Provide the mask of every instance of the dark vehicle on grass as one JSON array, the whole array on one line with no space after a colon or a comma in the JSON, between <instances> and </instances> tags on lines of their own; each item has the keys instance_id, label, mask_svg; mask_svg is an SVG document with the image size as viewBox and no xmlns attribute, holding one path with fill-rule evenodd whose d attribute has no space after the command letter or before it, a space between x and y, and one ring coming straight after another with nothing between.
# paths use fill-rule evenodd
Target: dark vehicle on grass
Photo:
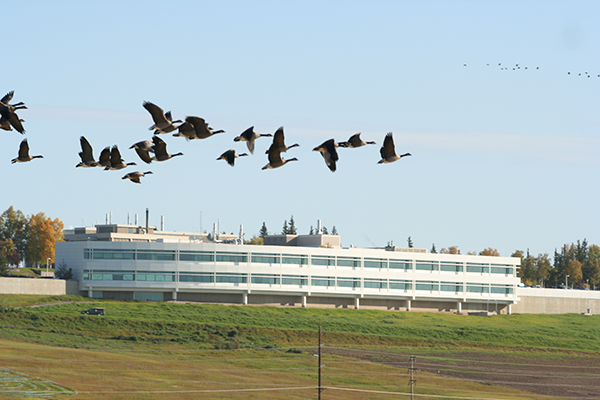
<instances>
[{"instance_id":1,"label":"dark vehicle on grass","mask_svg":"<svg viewBox=\"0 0 600 400\"><path fill-rule=\"evenodd\" d=\"M82 314L93 315L105 315L105 309L103 308L90 308L90 309L82 311L81 312Z\"/></svg>"}]
</instances>

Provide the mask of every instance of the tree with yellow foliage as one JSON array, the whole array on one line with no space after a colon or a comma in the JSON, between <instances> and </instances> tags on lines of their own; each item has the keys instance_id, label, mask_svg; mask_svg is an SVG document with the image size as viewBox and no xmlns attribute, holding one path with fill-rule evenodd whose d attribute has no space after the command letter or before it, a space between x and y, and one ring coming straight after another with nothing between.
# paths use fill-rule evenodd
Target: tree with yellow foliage
<instances>
[{"instance_id":1,"label":"tree with yellow foliage","mask_svg":"<svg viewBox=\"0 0 600 400\"><path fill-rule=\"evenodd\" d=\"M499 250L489 247L480 252L479 255L486 256L500 256L500 255L498 251Z\"/></svg>"},{"instance_id":2,"label":"tree with yellow foliage","mask_svg":"<svg viewBox=\"0 0 600 400\"><path fill-rule=\"evenodd\" d=\"M44 213L40 213L30 216L26 229L26 235L27 241L25 249L25 260L28 265L44 265L49 257L50 263L54 263L55 259L55 243L64 240L63 232L64 224L57 218L53 220L46 217Z\"/></svg>"}]
</instances>

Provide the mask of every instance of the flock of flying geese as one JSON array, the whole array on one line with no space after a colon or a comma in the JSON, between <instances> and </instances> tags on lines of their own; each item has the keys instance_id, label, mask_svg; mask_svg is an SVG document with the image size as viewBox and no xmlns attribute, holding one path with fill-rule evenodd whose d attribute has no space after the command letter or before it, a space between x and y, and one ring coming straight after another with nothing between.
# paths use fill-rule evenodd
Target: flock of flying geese
<instances>
[{"instance_id":1,"label":"flock of flying geese","mask_svg":"<svg viewBox=\"0 0 600 400\"><path fill-rule=\"evenodd\" d=\"M192 116L185 117L185 121L173 120L170 111L165 113L160 107L150 102L144 101L143 106L150 114L154 123L148 130L154 130L152 140L144 140L134 144L129 148L135 150L141 160L148 164L154 161L163 162L184 153L168 154L166 142L157 135L178 131L171 136L184 137L188 140L208 138L216 134L226 132L222 130L214 130L203 118ZM253 125L232 140L236 142L245 141L250 154L254 154L256 140L262 137L272 137L272 143L266 152L268 161L262 170L278 168L292 161L299 161L295 158L283 159L281 154L300 144L286 145L283 127L278 128L274 134L262 134L255 132ZM105 147L101 152L98 161L95 160L92 147L85 137L80 137L81 150L79 154L81 161L75 167L104 167L104 170L120 170L135 164L134 162L124 163L117 145ZM332 172L336 171L336 162L340 159L336 148L356 148L375 143L371 141L366 142L361 139L359 132L343 142L337 142L333 139L329 139L313 149L322 155L327 166ZM9 131L13 129L24 135L23 120L18 117L16 110L28 108L21 102L10 105L15 91L11 91L0 100L0 128ZM381 160L377 163L390 163L412 154L406 153L399 156L396 152L391 131L385 136L383 145L380 150ZM40 155L30 156L28 143L26 137L20 144L18 157L10 161L14 163L28 162L36 158L44 158ZM245 153L238 154L233 148L220 155L216 160L224 160L233 167L236 158L249 155ZM134 171L122 177L136 183L141 183L140 178L153 172L149 171L142 172Z\"/></svg>"}]
</instances>

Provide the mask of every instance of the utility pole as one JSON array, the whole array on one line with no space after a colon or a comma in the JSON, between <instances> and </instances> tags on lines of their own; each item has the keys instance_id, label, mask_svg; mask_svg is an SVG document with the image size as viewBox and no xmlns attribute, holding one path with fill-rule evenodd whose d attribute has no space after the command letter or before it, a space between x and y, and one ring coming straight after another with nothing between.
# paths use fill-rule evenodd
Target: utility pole
<instances>
[{"instance_id":1,"label":"utility pole","mask_svg":"<svg viewBox=\"0 0 600 400\"><path fill-rule=\"evenodd\" d=\"M410 356L410 369L409 367L410 375L410 379L409 381L411 393L411 400L414 400L414 387L416 384L416 379L412 379L414 378L414 372L417 368L414 368L414 361L416 360L416 356Z\"/></svg>"},{"instance_id":2,"label":"utility pole","mask_svg":"<svg viewBox=\"0 0 600 400\"><path fill-rule=\"evenodd\" d=\"M318 358L318 399L321 400L321 393L323 390L321 386L321 370L324 366L321 362L321 348L323 345L321 342L321 326L319 326L319 337Z\"/></svg>"}]
</instances>

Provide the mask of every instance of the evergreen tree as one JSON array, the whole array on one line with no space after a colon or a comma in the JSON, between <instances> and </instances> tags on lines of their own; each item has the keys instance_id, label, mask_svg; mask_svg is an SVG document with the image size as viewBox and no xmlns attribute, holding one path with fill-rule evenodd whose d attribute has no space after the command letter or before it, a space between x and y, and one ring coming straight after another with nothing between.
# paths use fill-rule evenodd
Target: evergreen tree
<instances>
[{"instance_id":1,"label":"evergreen tree","mask_svg":"<svg viewBox=\"0 0 600 400\"><path fill-rule=\"evenodd\" d=\"M292 214L289 224L288 229L288 234L293 235L297 235L297 228L296 230L294 219Z\"/></svg>"},{"instance_id":2,"label":"evergreen tree","mask_svg":"<svg viewBox=\"0 0 600 400\"><path fill-rule=\"evenodd\" d=\"M407 240L408 246L409 248L413 248L413 243L410 235Z\"/></svg>"},{"instance_id":3,"label":"evergreen tree","mask_svg":"<svg viewBox=\"0 0 600 400\"><path fill-rule=\"evenodd\" d=\"M264 239L264 237L268 235L268 231L265 222L263 222L262 226L259 232L259 236Z\"/></svg>"},{"instance_id":4,"label":"evergreen tree","mask_svg":"<svg viewBox=\"0 0 600 400\"><path fill-rule=\"evenodd\" d=\"M333 226L332 231L332 235L338 235L338 234L337 230L335 226Z\"/></svg>"},{"instance_id":5,"label":"evergreen tree","mask_svg":"<svg viewBox=\"0 0 600 400\"><path fill-rule=\"evenodd\" d=\"M286 221L285 219L282 231L282 235L286 235L289 234L289 231L287 219Z\"/></svg>"},{"instance_id":6,"label":"evergreen tree","mask_svg":"<svg viewBox=\"0 0 600 400\"><path fill-rule=\"evenodd\" d=\"M436 254L437 252L435 245L436 244L432 244L431 253Z\"/></svg>"},{"instance_id":7,"label":"evergreen tree","mask_svg":"<svg viewBox=\"0 0 600 400\"><path fill-rule=\"evenodd\" d=\"M328 232L326 227L324 225L322 228L322 234L324 235L328 235Z\"/></svg>"},{"instance_id":8,"label":"evergreen tree","mask_svg":"<svg viewBox=\"0 0 600 400\"><path fill-rule=\"evenodd\" d=\"M314 235L315 233L314 234L314 229L312 225L311 225L309 233L309 235Z\"/></svg>"},{"instance_id":9,"label":"evergreen tree","mask_svg":"<svg viewBox=\"0 0 600 400\"><path fill-rule=\"evenodd\" d=\"M68 268L68 267L64 260L62 262L58 264L56 268L55 273L56 278L65 280L69 280L73 279L73 272L72 268Z\"/></svg>"}]
</instances>

